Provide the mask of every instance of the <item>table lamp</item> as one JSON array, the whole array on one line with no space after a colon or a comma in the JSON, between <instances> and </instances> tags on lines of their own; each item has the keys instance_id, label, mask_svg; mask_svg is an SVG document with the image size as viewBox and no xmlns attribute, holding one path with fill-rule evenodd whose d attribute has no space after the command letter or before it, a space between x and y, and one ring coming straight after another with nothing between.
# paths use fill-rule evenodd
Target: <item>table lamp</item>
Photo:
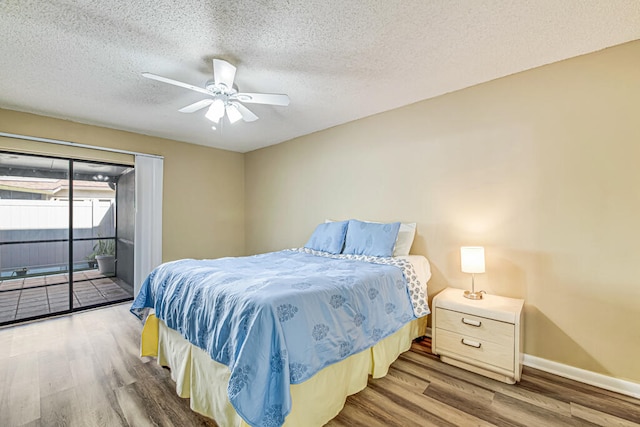
<instances>
[{"instance_id":1,"label":"table lamp","mask_svg":"<svg viewBox=\"0 0 640 427\"><path fill-rule=\"evenodd\" d=\"M469 299L478 300L483 298L483 291L475 292L474 279L474 273L485 273L485 268L484 247L461 247L461 271L465 273L471 273L472 277L472 287L471 291L465 291L464 296Z\"/></svg>"}]
</instances>

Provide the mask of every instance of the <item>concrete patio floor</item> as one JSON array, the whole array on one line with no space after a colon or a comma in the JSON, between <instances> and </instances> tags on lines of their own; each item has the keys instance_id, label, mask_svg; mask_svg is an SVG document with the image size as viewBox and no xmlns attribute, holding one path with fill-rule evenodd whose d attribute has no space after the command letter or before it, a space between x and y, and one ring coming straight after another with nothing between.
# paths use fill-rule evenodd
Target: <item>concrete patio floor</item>
<instances>
[{"instance_id":1,"label":"concrete patio floor","mask_svg":"<svg viewBox=\"0 0 640 427\"><path fill-rule=\"evenodd\" d=\"M0 324L64 311L69 309L69 291L67 274L54 275L13 279L0 281ZM131 298L133 294L131 286L116 277L105 277L96 270L88 270L74 273L73 304L74 308L91 306Z\"/></svg>"}]
</instances>

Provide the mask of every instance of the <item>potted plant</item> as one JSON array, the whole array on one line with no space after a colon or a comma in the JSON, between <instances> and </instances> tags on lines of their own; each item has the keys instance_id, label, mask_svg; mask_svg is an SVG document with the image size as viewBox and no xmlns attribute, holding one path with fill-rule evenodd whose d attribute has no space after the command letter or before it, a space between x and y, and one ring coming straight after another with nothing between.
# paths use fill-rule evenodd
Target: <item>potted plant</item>
<instances>
[{"instance_id":1,"label":"potted plant","mask_svg":"<svg viewBox=\"0 0 640 427\"><path fill-rule=\"evenodd\" d=\"M90 269L95 269L97 266L96 256L95 252L86 256L85 259L87 262L89 270Z\"/></svg>"},{"instance_id":2,"label":"potted plant","mask_svg":"<svg viewBox=\"0 0 640 427\"><path fill-rule=\"evenodd\" d=\"M115 271L115 243L113 239L105 240L102 239L97 241L93 248L94 252L95 258L98 264L98 268L101 274L107 275L108 274L113 274Z\"/></svg>"},{"instance_id":3,"label":"potted plant","mask_svg":"<svg viewBox=\"0 0 640 427\"><path fill-rule=\"evenodd\" d=\"M14 273L17 277L24 277L27 275L28 269L27 267L23 267L15 270Z\"/></svg>"}]
</instances>

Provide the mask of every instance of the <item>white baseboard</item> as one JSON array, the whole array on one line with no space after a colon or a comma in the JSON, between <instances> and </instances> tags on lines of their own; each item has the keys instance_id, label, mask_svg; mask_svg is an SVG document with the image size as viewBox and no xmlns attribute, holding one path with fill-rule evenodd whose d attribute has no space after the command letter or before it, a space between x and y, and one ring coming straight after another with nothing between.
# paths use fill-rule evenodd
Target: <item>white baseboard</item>
<instances>
[{"instance_id":1,"label":"white baseboard","mask_svg":"<svg viewBox=\"0 0 640 427\"><path fill-rule=\"evenodd\" d=\"M526 354L525 353L523 363L526 366L544 371L553 374L608 390L640 399L640 384L633 382L620 379L574 367L534 356Z\"/></svg>"}]
</instances>

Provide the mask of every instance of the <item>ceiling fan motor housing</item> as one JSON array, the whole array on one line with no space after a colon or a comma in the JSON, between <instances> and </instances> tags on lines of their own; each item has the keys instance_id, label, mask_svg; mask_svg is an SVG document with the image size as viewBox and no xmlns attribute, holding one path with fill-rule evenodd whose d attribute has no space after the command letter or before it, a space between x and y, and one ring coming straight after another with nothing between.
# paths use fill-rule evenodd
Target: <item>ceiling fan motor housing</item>
<instances>
[{"instance_id":1,"label":"ceiling fan motor housing","mask_svg":"<svg viewBox=\"0 0 640 427\"><path fill-rule=\"evenodd\" d=\"M217 95L223 94L229 96L235 95L238 91L236 85L230 89L226 84L222 83L216 84L214 80L212 79L207 81L204 88L211 92L212 94Z\"/></svg>"}]
</instances>

